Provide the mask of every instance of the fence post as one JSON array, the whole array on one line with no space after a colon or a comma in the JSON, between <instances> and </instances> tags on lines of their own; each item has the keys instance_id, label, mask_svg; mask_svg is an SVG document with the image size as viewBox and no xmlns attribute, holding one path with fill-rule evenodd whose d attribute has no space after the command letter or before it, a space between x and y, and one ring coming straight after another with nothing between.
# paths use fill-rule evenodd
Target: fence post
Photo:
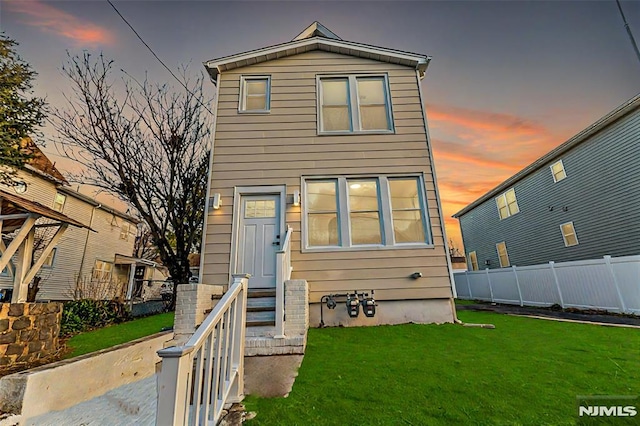
<instances>
[{"instance_id":1,"label":"fence post","mask_svg":"<svg viewBox=\"0 0 640 426\"><path fill-rule=\"evenodd\" d=\"M469 272L465 270L465 277L469 291L469 299L472 300L473 300L473 298L470 283L468 273Z\"/></svg>"},{"instance_id":2,"label":"fence post","mask_svg":"<svg viewBox=\"0 0 640 426\"><path fill-rule=\"evenodd\" d=\"M555 261L550 261L549 263L554 279L558 293L560 301L561 306L564 310L565 307L562 294L560 287L559 282L554 266Z\"/></svg>"},{"instance_id":3,"label":"fence post","mask_svg":"<svg viewBox=\"0 0 640 426\"><path fill-rule=\"evenodd\" d=\"M517 272L516 265L514 265L513 264L512 269L514 273L516 284L519 296L520 304L521 308L523 305L523 300L521 292L521 288L520 288L518 276Z\"/></svg>"},{"instance_id":4,"label":"fence post","mask_svg":"<svg viewBox=\"0 0 640 426\"><path fill-rule=\"evenodd\" d=\"M626 312L626 305L625 307L624 299L620 290L618 281L613 270L613 268L611 264L611 256L609 255L605 255L604 257L604 261L611 275L619 300L621 308L623 313Z\"/></svg>"},{"instance_id":5,"label":"fence post","mask_svg":"<svg viewBox=\"0 0 640 426\"><path fill-rule=\"evenodd\" d=\"M494 297L492 289L491 280L490 275L489 268L486 268L485 270L489 287L491 300L492 304L494 301Z\"/></svg>"}]
</instances>

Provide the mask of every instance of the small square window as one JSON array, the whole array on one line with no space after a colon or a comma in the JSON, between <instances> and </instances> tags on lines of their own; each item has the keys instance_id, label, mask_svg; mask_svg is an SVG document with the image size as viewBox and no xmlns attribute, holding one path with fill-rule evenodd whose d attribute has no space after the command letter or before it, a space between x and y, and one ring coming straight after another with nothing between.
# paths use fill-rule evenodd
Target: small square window
<instances>
[{"instance_id":1,"label":"small square window","mask_svg":"<svg viewBox=\"0 0 640 426\"><path fill-rule=\"evenodd\" d=\"M472 272L473 271L477 271L479 270L479 266L478 264L476 251L473 251L469 253L469 260Z\"/></svg>"},{"instance_id":2,"label":"small square window","mask_svg":"<svg viewBox=\"0 0 640 426\"><path fill-rule=\"evenodd\" d=\"M65 195L60 193L56 193L53 204L52 209L56 211L61 212L63 211L66 200L66 196Z\"/></svg>"},{"instance_id":3,"label":"small square window","mask_svg":"<svg viewBox=\"0 0 640 426\"><path fill-rule=\"evenodd\" d=\"M496 243L496 247L498 255L500 266L504 268L510 266L510 263L506 247L506 243L505 242L501 242L497 244Z\"/></svg>"},{"instance_id":4,"label":"small square window","mask_svg":"<svg viewBox=\"0 0 640 426\"><path fill-rule=\"evenodd\" d=\"M241 79L241 83L239 111L242 112L252 112L265 113L270 111L270 76L243 76Z\"/></svg>"},{"instance_id":5,"label":"small square window","mask_svg":"<svg viewBox=\"0 0 640 426\"><path fill-rule=\"evenodd\" d=\"M564 224L560 225L564 243L566 247L574 246L579 244L573 222L569 222Z\"/></svg>"},{"instance_id":6,"label":"small square window","mask_svg":"<svg viewBox=\"0 0 640 426\"><path fill-rule=\"evenodd\" d=\"M512 188L496 198L496 202L500 218L500 219L504 219L509 217L519 212L519 208L516 197L515 190Z\"/></svg>"},{"instance_id":7,"label":"small square window","mask_svg":"<svg viewBox=\"0 0 640 426\"><path fill-rule=\"evenodd\" d=\"M558 182L566 178L567 177L566 172L564 168L563 162L564 161L560 160L551 165L550 167L552 174L554 182Z\"/></svg>"}]
</instances>

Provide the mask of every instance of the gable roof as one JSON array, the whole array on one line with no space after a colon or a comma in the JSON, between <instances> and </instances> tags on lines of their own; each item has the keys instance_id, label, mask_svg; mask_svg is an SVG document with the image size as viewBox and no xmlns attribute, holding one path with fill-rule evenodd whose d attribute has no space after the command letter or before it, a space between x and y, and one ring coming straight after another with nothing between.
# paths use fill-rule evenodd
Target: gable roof
<instances>
[{"instance_id":1,"label":"gable roof","mask_svg":"<svg viewBox=\"0 0 640 426\"><path fill-rule=\"evenodd\" d=\"M458 218L484 202L498 195L514 185L517 182L536 171L547 164L554 159L587 140L592 136L636 109L640 108L640 93L628 101L618 107L579 133L560 145L538 159L485 194L453 215L454 218Z\"/></svg>"},{"instance_id":2,"label":"gable roof","mask_svg":"<svg viewBox=\"0 0 640 426\"><path fill-rule=\"evenodd\" d=\"M406 66L414 68L419 71L421 79L423 77L431 58L431 56L341 40L338 36L316 21L300 33L292 41L215 59L203 62L215 85L218 75L222 72L233 69L316 50L320 50Z\"/></svg>"},{"instance_id":3,"label":"gable roof","mask_svg":"<svg viewBox=\"0 0 640 426\"><path fill-rule=\"evenodd\" d=\"M61 173L49 159L29 137L25 137L20 143L21 150L33 156L31 157L25 165L25 168L56 182L68 185L68 182Z\"/></svg>"}]
</instances>

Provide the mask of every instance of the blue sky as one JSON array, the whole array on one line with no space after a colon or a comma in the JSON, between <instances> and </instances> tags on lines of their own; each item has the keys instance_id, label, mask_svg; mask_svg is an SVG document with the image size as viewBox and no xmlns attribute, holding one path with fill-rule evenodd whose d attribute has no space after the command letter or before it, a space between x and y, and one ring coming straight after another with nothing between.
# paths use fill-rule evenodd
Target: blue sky
<instances>
[{"instance_id":1,"label":"blue sky","mask_svg":"<svg viewBox=\"0 0 640 426\"><path fill-rule=\"evenodd\" d=\"M599 1L520 1L504 2L478 1L378 1L221 2L217 1L114 1L115 5L167 65L175 71L180 64L191 63L192 72L200 72L205 60L288 41L316 19L344 39L434 56L423 84L441 194L447 217L541 155L561 143L640 91L640 64L633 51L614 0ZM0 0L0 28L19 43L19 53L38 73L36 95L45 96L53 107L64 107L63 93L69 86L60 71L68 50L73 54L84 50L101 51L116 62L116 66L141 79L147 71L151 80L171 82L171 77L105 1L54 1ZM640 1L621 2L633 33L640 42ZM51 142L45 150L63 171L74 167L58 155ZM447 233L460 245L457 221L447 218ZM214 85L207 85L212 95Z\"/></svg>"}]
</instances>

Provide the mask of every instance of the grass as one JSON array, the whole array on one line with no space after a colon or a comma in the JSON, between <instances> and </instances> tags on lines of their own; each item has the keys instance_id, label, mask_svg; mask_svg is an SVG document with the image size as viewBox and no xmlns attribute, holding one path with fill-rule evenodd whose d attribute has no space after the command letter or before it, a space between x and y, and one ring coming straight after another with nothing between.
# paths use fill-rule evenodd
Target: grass
<instances>
[{"instance_id":1,"label":"grass","mask_svg":"<svg viewBox=\"0 0 640 426\"><path fill-rule=\"evenodd\" d=\"M549 321L482 312L462 311L458 317L465 322L495 324L496 329L469 328L456 325L407 325L353 328L310 329L306 354L292 391L287 398L264 399L249 395L245 401L248 410L257 411L257 417L249 424L264 425L507 425L551 425L576 424L576 395L638 395L640 391L640 333L635 329Z\"/></svg>"},{"instance_id":2,"label":"grass","mask_svg":"<svg viewBox=\"0 0 640 426\"><path fill-rule=\"evenodd\" d=\"M153 334L159 332L164 328L173 326L174 318L174 313L170 312L137 319L99 329L78 334L66 341L66 345L71 350L66 354L65 358L70 358L107 348Z\"/></svg>"}]
</instances>

